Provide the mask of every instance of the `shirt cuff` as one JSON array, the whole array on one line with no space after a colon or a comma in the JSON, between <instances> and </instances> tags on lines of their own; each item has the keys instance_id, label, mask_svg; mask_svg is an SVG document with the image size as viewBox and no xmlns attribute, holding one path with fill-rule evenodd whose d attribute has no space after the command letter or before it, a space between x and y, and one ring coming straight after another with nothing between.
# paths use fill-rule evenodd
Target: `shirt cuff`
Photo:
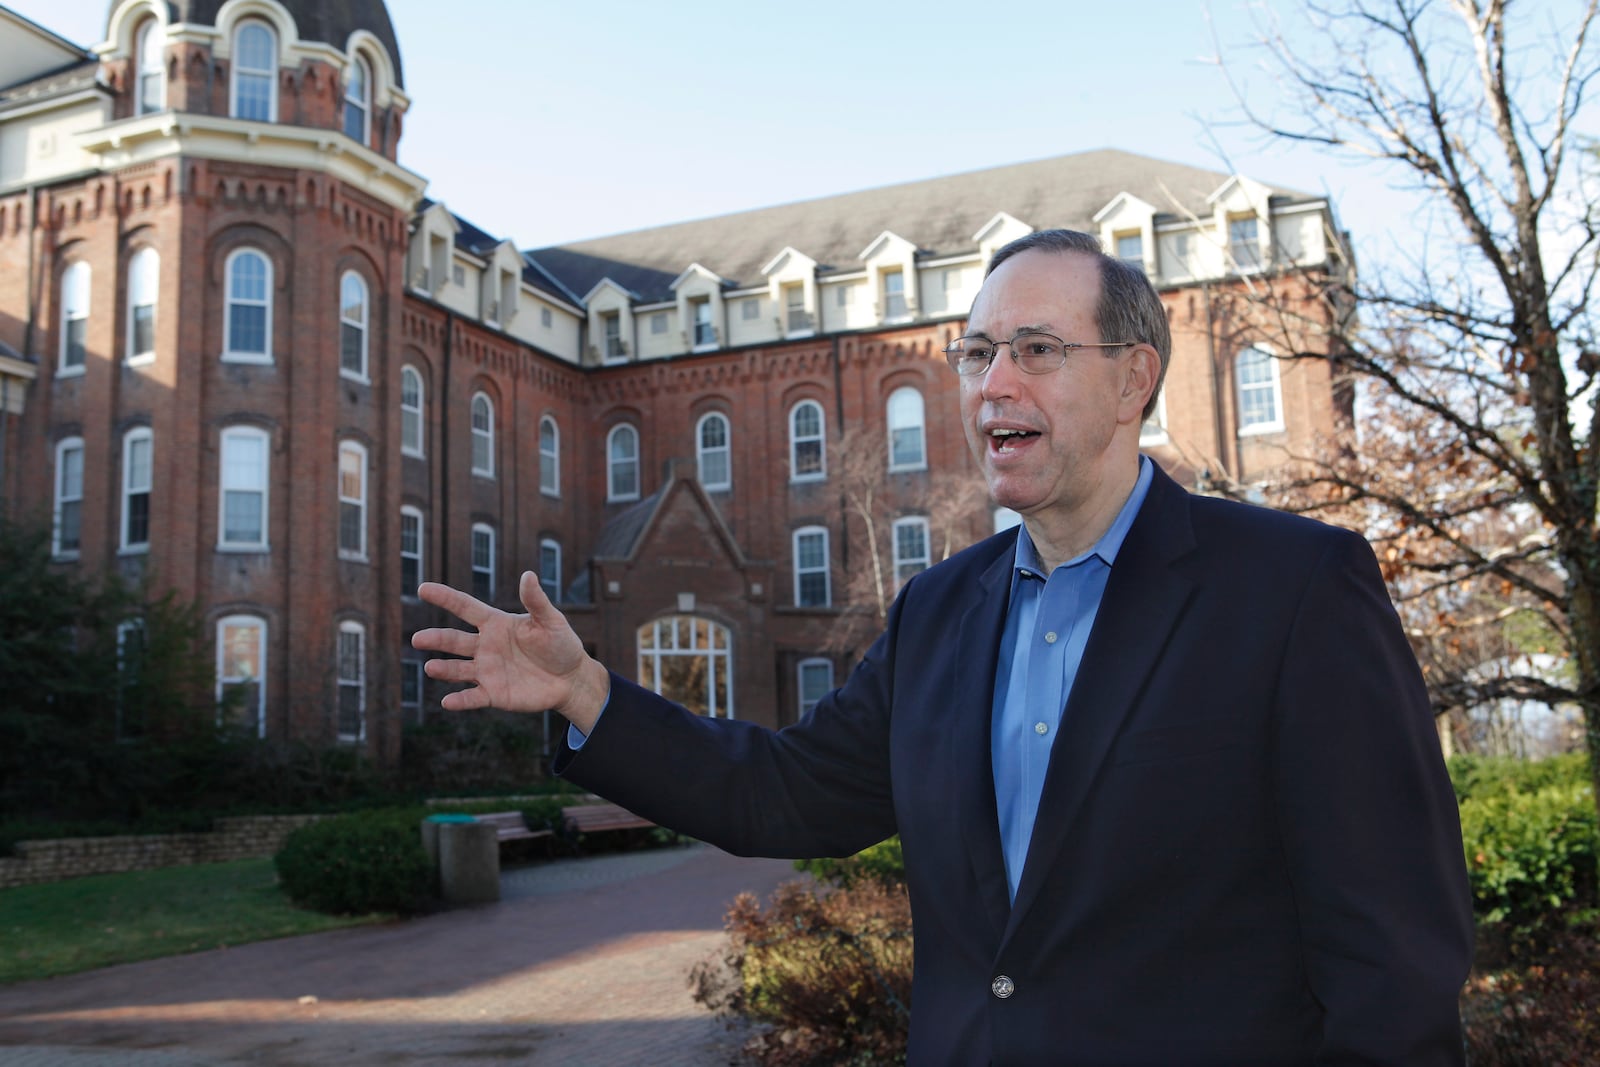
<instances>
[{"instance_id":1,"label":"shirt cuff","mask_svg":"<svg viewBox=\"0 0 1600 1067\"><path fill-rule=\"evenodd\" d=\"M569 723L567 734L567 746L574 751L580 750L586 742L588 737L574 725ZM609 704L609 692L606 699L596 717L596 725Z\"/></svg>"}]
</instances>

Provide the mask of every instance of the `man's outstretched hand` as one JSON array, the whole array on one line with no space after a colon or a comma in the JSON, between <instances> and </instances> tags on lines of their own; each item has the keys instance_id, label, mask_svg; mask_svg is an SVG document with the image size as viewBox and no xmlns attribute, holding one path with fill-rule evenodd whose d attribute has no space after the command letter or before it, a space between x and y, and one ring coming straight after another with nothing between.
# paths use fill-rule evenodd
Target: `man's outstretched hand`
<instances>
[{"instance_id":1,"label":"man's outstretched hand","mask_svg":"<svg viewBox=\"0 0 1600 1067\"><path fill-rule=\"evenodd\" d=\"M609 674L588 655L564 616L550 603L533 572L522 573L518 594L528 614L514 615L488 605L463 592L439 583L423 583L418 590L419 598L454 615L478 632L440 628L419 630L411 639L415 649L464 657L459 659L429 659L424 666L428 676L442 681L468 684L473 687L445 695L440 705L453 711L487 707L523 712L555 710L588 734L609 695Z\"/></svg>"}]
</instances>

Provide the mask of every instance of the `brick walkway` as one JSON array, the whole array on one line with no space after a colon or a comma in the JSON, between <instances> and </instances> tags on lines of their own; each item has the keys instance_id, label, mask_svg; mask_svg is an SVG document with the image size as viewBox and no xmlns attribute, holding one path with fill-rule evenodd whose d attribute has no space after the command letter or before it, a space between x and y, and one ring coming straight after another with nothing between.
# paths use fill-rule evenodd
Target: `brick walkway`
<instances>
[{"instance_id":1,"label":"brick walkway","mask_svg":"<svg viewBox=\"0 0 1600 1067\"><path fill-rule=\"evenodd\" d=\"M699 1067L734 1062L739 1039L691 1000L686 983L688 970L722 944L721 917L730 899L744 889L764 896L795 873L788 861L740 859L697 844L689 847L552 862L506 872L502 903L385 926L356 928L116 967L69 977L0 988L0 1066L18 1067L195 1067L217 1063L304 1067L498 1062Z\"/></svg>"}]
</instances>

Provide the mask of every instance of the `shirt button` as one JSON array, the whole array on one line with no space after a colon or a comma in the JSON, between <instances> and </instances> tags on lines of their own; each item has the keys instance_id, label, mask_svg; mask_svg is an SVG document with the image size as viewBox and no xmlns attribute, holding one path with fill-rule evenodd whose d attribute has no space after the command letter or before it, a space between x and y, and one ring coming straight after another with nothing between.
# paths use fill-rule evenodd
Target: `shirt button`
<instances>
[{"instance_id":1,"label":"shirt button","mask_svg":"<svg viewBox=\"0 0 1600 1067\"><path fill-rule=\"evenodd\" d=\"M1041 735L1045 735L1048 731L1048 727L1046 723L1042 722L1037 722L1034 727L1036 734Z\"/></svg>"},{"instance_id":2,"label":"shirt button","mask_svg":"<svg viewBox=\"0 0 1600 1067\"><path fill-rule=\"evenodd\" d=\"M1058 638L1056 631L1049 631L1044 636L1044 640L1048 643L1052 644L1056 642Z\"/></svg>"},{"instance_id":3,"label":"shirt button","mask_svg":"<svg viewBox=\"0 0 1600 1067\"><path fill-rule=\"evenodd\" d=\"M1009 976L999 975L992 980L991 989L994 996L1001 999L1009 998L1015 991L1015 984Z\"/></svg>"}]
</instances>

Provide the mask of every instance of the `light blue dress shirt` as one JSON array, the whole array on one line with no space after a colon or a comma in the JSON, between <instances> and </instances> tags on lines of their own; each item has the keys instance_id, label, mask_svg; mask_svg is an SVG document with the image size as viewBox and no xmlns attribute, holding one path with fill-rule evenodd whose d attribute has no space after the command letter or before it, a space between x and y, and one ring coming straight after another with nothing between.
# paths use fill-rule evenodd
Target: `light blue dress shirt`
<instances>
[{"instance_id":1,"label":"light blue dress shirt","mask_svg":"<svg viewBox=\"0 0 1600 1067\"><path fill-rule=\"evenodd\" d=\"M1151 460L1141 455L1139 473L1130 496L1107 531L1088 551L1056 567L1047 577L1025 526L1018 531L1008 610L1002 635L994 688L991 734L991 756L1003 851L1011 897L1015 899L1036 818L1051 751L1114 560L1146 496L1154 475Z\"/></svg>"}]
</instances>

